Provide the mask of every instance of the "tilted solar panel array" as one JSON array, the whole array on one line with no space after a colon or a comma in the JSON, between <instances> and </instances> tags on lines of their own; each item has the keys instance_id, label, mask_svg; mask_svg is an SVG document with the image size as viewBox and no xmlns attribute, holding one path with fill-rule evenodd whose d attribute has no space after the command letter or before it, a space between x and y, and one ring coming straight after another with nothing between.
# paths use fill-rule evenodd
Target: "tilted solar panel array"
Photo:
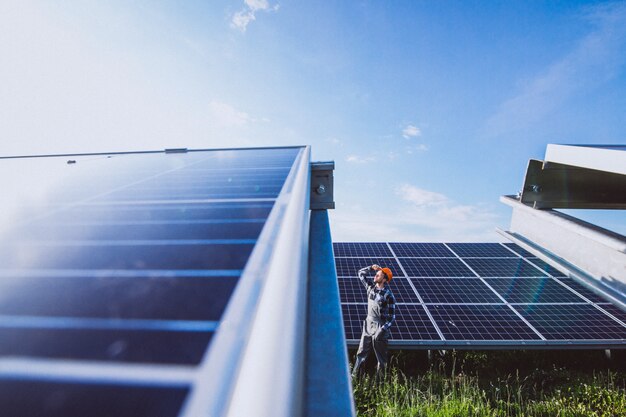
<instances>
[{"instance_id":1,"label":"tilted solar panel array","mask_svg":"<svg viewBox=\"0 0 626 417\"><path fill-rule=\"evenodd\" d=\"M367 311L366 291L356 274L360 268L374 264L390 267L395 277L388 285L397 299L396 321L391 330L390 346L403 347L455 347L476 348L492 346L518 348L537 346L579 347L584 346L626 348L626 313L576 281L517 245L506 243L336 243L334 249L346 337L350 346L358 345Z\"/></svg>"},{"instance_id":2,"label":"tilted solar panel array","mask_svg":"<svg viewBox=\"0 0 626 417\"><path fill-rule=\"evenodd\" d=\"M177 416L197 378L196 371L205 358L213 336L275 202L302 148L140 153L134 154L13 159L0 160L0 172L13 193L6 196L4 217L0 222L0 407L3 415L35 416L56 415Z\"/></svg>"}]
</instances>

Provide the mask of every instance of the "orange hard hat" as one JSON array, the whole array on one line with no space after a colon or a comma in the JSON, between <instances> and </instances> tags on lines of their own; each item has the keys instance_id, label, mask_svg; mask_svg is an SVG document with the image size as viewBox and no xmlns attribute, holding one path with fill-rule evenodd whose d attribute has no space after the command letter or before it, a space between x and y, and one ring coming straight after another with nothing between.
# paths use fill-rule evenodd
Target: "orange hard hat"
<instances>
[{"instance_id":1,"label":"orange hard hat","mask_svg":"<svg viewBox=\"0 0 626 417\"><path fill-rule=\"evenodd\" d=\"M392 281L390 280L394 277L393 276L392 272L390 268L384 267L385 268L381 268L381 270L387 277L387 281Z\"/></svg>"}]
</instances>

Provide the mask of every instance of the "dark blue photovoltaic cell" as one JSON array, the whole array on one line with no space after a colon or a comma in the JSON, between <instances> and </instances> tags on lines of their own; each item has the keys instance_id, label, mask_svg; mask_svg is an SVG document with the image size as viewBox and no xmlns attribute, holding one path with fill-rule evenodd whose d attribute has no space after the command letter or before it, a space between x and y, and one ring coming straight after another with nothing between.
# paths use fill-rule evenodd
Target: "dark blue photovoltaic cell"
<instances>
[{"instance_id":1,"label":"dark blue photovoltaic cell","mask_svg":"<svg viewBox=\"0 0 626 417\"><path fill-rule=\"evenodd\" d=\"M494 292L478 278L410 278L425 303L500 303L502 302Z\"/></svg>"},{"instance_id":2,"label":"dark blue photovoltaic cell","mask_svg":"<svg viewBox=\"0 0 626 417\"><path fill-rule=\"evenodd\" d=\"M547 276L547 275L525 260L520 258L516 259L481 258L480 258L469 258L464 260L472 269L482 277L536 277Z\"/></svg>"},{"instance_id":3,"label":"dark blue photovoltaic cell","mask_svg":"<svg viewBox=\"0 0 626 417\"><path fill-rule=\"evenodd\" d=\"M359 243L344 242L340 243L333 243L333 248L335 257L392 257L392 254L386 243Z\"/></svg>"},{"instance_id":4,"label":"dark blue photovoltaic cell","mask_svg":"<svg viewBox=\"0 0 626 417\"><path fill-rule=\"evenodd\" d=\"M397 340L401 341L418 340L441 340L434 326L425 311L423 306L419 305L409 305L403 304L396 307L396 321L391 325L390 341Z\"/></svg>"},{"instance_id":5,"label":"dark blue photovoltaic cell","mask_svg":"<svg viewBox=\"0 0 626 417\"><path fill-rule=\"evenodd\" d=\"M610 304L603 304L599 306L601 309L606 311L619 320L625 325L626 325L626 311L623 310L614 305Z\"/></svg>"},{"instance_id":6,"label":"dark blue photovoltaic cell","mask_svg":"<svg viewBox=\"0 0 626 417\"><path fill-rule=\"evenodd\" d=\"M601 297L579 283L574 280L574 279L558 277L557 280L585 298L592 302L598 303L602 303L608 301Z\"/></svg>"},{"instance_id":7,"label":"dark blue photovoltaic cell","mask_svg":"<svg viewBox=\"0 0 626 417\"><path fill-rule=\"evenodd\" d=\"M527 260L547 274L548 274L555 277L565 277L566 275L557 269L553 267L544 261L537 258L527 258Z\"/></svg>"},{"instance_id":8,"label":"dark blue photovoltaic cell","mask_svg":"<svg viewBox=\"0 0 626 417\"><path fill-rule=\"evenodd\" d=\"M256 219L253 221L221 222L223 223L197 221L190 223L157 223L137 224L133 222L118 224L113 223L93 224L65 224L45 225L35 224L22 230L20 234L23 240L37 240L41 242L50 241L49 237L62 236L64 240L179 240L218 239L255 239L259 236L266 219Z\"/></svg>"},{"instance_id":9,"label":"dark blue photovoltaic cell","mask_svg":"<svg viewBox=\"0 0 626 417\"><path fill-rule=\"evenodd\" d=\"M367 303L366 290L359 279L355 277L338 277L339 292L341 303Z\"/></svg>"},{"instance_id":10,"label":"dark blue photovoltaic cell","mask_svg":"<svg viewBox=\"0 0 626 417\"><path fill-rule=\"evenodd\" d=\"M376 264L382 267L389 267L395 277L402 276L403 274L394 258L374 258L370 257L346 258L342 258L336 257L335 260L337 276L354 277L358 276L358 271L362 268ZM371 271L370 276L371 277L375 274Z\"/></svg>"},{"instance_id":11,"label":"dark blue photovoltaic cell","mask_svg":"<svg viewBox=\"0 0 626 417\"><path fill-rule=\"evenodd\" d=\"M397 303L418 303L419 299L409 282L408 279L399 277L397 278L393 278L392 281L387 284L387 286L392 292L395 298Z\"/></svg>"},{"instance_id":12,"label":"dark blue photovoltaic cell","mask_svg":"<svg viewBox=\"0 0 626 417\"><path fill-rule=\"evenodd\" d=\"M552 278L545 277L543 278L486 278L487 283L491 286L510 303L583 303L586 301Z\"/></svg>"},{"instance_id":13,"label":"dark blue photovoltaic cell","mask_svg":"<svg viewBox=\"0 0 626 417\"><path fill-rule=\"evenodd\" d=\"M352 277L347 278L339 277L338 280L339 285L340 301L349 303L353 302L362 303L367 303L366 289L358 278ZM387 286L394 296L397 303L418 303L419 299L406 278L394 278Z\"/></svg>"},{"instance_id":14,"label":"dark blue photovoltaic cell","mask_svg":"<svg viewBox=\"0 0 626 417\"><path fill-rule=\"evenodd\" d=\"M347 340L359 340L361 336L363 327L363 323L367 315L367 304L341 304L345 335Z\"/></svg>"},{"instance_id":15,"label":"dark blue photovoltaic cell","mask_svg":"<svg viewBox=\"0 0 626 417\"><path fill-rule=\"evenodd\" d=\"M540 340L539 336L529 327L506 305L431 305L427 307L446 340Z\"/></svg>"},{"instance_id":16,"label":"dark blue photovoltaic cell","mask_svg":"<svg viewBox=\"0 0 626 417\"><path fill-rule=\"evenodd\" d=\"M129 241L122 244L107 245L103 244L90 245L86 242L78 242L71 244L24 244L12 246L0 246L0 265L8 269L77 269L150 270L155 269L208 270L215 269L242 270L254 246L254 243L237 244L186 244L182 243L152 244L144 244L140 241L136 242Z\"/></svg>"},{"instance_id":17,"label":"dark blue photovoltaic cell","mask_svg":"<svg viewBox=\"0 0 626 417\"><path fill-rule=\"evenodd\" d=\"M447 245L460 257L478 257L482 258L513 257L517 257L517 255L498 243L448 243Z\"/></svg>"},{"instance_id":18,"label":"dark blue photovoltaic cell","mask_svg":"<svg viewBox=\"0 0 626 417\"><path fill-rule=\"evenodd\" d=\"M401 258L399 260L409 277L475 277L475 275L458 259L426 258Z\"/></svg>"},{"instance_id":19,"label":"dark blue photovoltaic cell","mask_svg":"<svg viewBox=\"0 0 626 417\"><path fill-rule=\"evenodd\" d=\"M0 283L0 292L2 300L0 304L0 315L102 318L131 319L186 320L218 321L238 281L238 277L127 277L71 277L55 276L44 277L1 278Z\"/></svg>"},{"instance_id":20,"label":"dark blue photovoltaic cell","mask_svg":"<svg viewBox=\"0 0 626 417\"><path fill-rule=\"evenodd\" d=\"M533 257L536 256L521 247L514 243L504 243L505 246L518 254L523 257Z\"/></svg>"},{"instance_id":21,"label":"dark blue photovoltaic cell","mask_svg":"<svg viewBox=\"0 0 626 417\"><path fill-rule=\"evenodd\" d=\"M524 306L518 305L514 306L547 340L623 340L626 344L626 328L592 305L584 304L582 305L532 305Z\"/></svg>"},{"instance_id":22,"label":"dark blue photovoltaic cell","mask_svg":"<svg viewBox=\"0 0 626 417\"><path fill-rule=\"evenodd\" d=\"M391 246L394 252L397 257L454 257L455 255L442 243L390 243Z\"/></svg>"},{"instance_id":23,"label":"dark blue photovoltaic cell","mask_svg":"<svg viewBox=\"0 0 626 417\"><path fill-rule=\"evenodd\" d=\"M161 222L165 224L174 224L178 222L211 221L219 222L223 220L236 221L264 220L268 217L274 202L253 202L243 203L177 204L147 204L127 205L111 207L110 205L83 205L56 213L54 217L56 224L83 224L88 225L93 224L123 222L144 222L148 224L152 222ZM49 207L47 211L53 211L55 207Z\"/></svg>"},{"instance_id":24,"label":"dark blue photovoltaic cell","mask_svg":"<svg viewBox=\"0 0 626 417\"><path fill-rule=\"evenodd\" d=\"M197 365L201 360L213 334L209 331L190 331L97 329L79 328L56 328L4 327L0 331L0 356L28 356L63 359L109 361L119 362L173 364L188 365Z\"/></svg>"},{"instance_id":25,"label":"dark blue photovoltaic cell","mask_svg":"<svg viewBox=\"0 0 626 417\"><path fill-rule=\"evenodd\" d=\"M5 379L0 379L0 402L3 416L38 417L47 416L51 417L72 416L107 417L113 416L120 417L176 417L188 393L188 387L140 386L136 385L84 384L63 382Z\"/></svg>"}]
</instances>

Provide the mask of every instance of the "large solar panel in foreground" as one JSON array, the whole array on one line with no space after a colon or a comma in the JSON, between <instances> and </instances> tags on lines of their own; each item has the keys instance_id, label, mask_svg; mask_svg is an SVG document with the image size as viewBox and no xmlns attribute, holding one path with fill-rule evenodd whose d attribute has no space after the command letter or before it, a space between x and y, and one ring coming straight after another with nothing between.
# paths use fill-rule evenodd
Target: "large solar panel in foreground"
<instances>
[{"instance_id":1,"label":"large solar panel in foreground","mask_svg":"<svg viewBox=\"0 0 626 417\"><path fill-rule=\"evenodd\" d=\"M397 299L396 320L391 329L390 346L424 348L456 347L460 348L503 347L511 348L544 347L579 347L626 348L626 313L603 297L517 245L509 243L345 243L335 242L334 249L346 337L350 346L358 345L367 311L366 291L356 274L360 268L374 264L391 267L395 275L389 286Z\"/></svg>"},{"instance_id":2,"label":"large solar panel in foreground","mask_svg":"<svg viewBox=\"0 0 626 417\"><path fill-rule=\"evenodd\" d=\"M258 239L302 148L140 153L130 154L7 159L0 160L0 172L5 181L3 218L0 222L0 407L3 415L36 416L53 415L178 416L195 384L219 323Z\"/></svg>"}]
</instances>

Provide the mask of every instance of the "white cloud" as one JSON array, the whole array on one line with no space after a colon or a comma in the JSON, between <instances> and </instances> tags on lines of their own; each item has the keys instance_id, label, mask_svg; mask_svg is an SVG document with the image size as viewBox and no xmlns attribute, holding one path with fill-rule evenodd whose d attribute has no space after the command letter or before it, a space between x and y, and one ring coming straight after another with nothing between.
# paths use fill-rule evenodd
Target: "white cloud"
<instances>
[{"instance_id":1,"label":"white cloud","mask_svg":"<svg viewBox=\"0 0 626 417\"><path fill-rule=\"evenodd\" d=\"M402 131L402 134L404 138L408 139L414 137L418 137L422 134L421 130L417 127L413 125L409 124L409 125L405 127Z\"/></svg>"},{"instance_id":2,"label":"white cloud","mask_svg":"<svg viewBox=\"0 0 626 417\"><path fill-rule=\"evenodd\" d=\"M488 136L496 136L523 128L541 120L573 96L596 88L615 77L619 74L626 61L626 2L598 6L588 9L587 19L594 21L596 29L580 40L574 49L547 67L541 74L530 80L518 94L502 103L496 113L487 120L484 130Z\"/></svg>"},{"instance_id":3,"label":"white cloud","mask_svg":"<svg viewBox=\"0 0 626 417\"><path fill-rule=\"evenodd\" d=\"M408 184L404 184L397 188L396 192L403 200L408 201L418 206L428 206L445 204L449 200L446 196L442 194L418 188Z\"/></svg>"},{"instance_id":4,"label":"white cloud","mask_svg":"<svg viewBox=\"0 0 626 417\"><path fill-rule=\"evenodd\" d=\"M365 163L369 163L375 161L375 158L371 156L361 156L353 154L351 154L346 157L346 162L352 163L356 163L360 164Z\"/></svg>"},{"instance_id":5,"label":"white cloud","mask_svg":"<svg viewBox=\"0 0 626 417\"><path fill-rule=\"evenodd\" d=\"M482 204L461 204L441 193L420 188L410 184L403 184L384 196L384 205L374 203L366 206L357 204L348 206L339 203L336 210L331 213L333 239L337 241L390 241L441 242L472 242L501 241L500 237L494 230L499 222L504 222L491 206Z\"/></svg>"},{"instance_id":6,"label":"white cloud","mask_svg":"<svg viewBox=\"0 0 626 417\"><path fill-rule=\"evenodd\" d=\"M238 110L229 104L217 101L211 101L209 105L209 114L211 122L221 127L239 127L247 125L254 120L246 113Z\"/></svg>"},{"instance_id":7,"label":"white cloud","mask_svg":"<svg viewBox=\"0 0 626 417\"><path fill-rule=\"evenodd\" d=\"M249 24L256 19L256 13L260 11L268 12L271 11L277 11L279 8L279 4L271 6L267 0L245 0L243 9L234 13L231 22L231 27L240 30L241 32L245 32Z\"/></svg>"}]
</instances>

